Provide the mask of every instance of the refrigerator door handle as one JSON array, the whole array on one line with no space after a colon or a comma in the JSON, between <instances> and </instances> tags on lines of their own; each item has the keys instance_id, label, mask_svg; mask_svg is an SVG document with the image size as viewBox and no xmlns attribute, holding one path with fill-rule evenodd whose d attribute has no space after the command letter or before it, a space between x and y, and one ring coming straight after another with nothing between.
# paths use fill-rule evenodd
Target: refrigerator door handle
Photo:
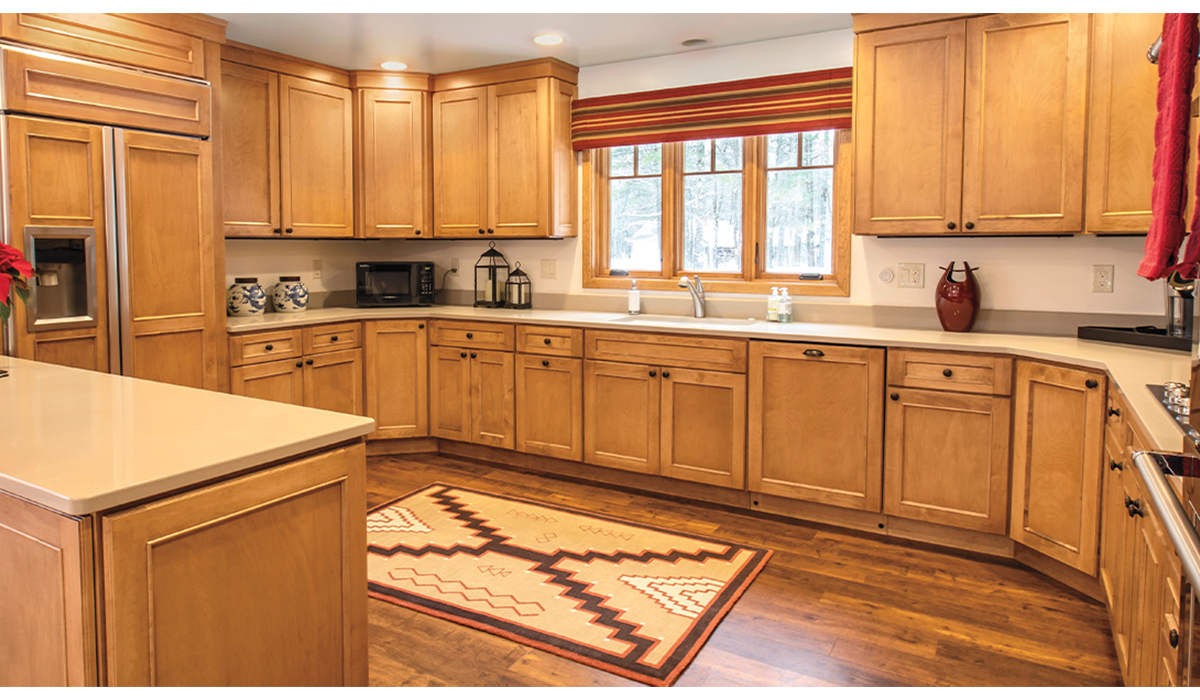
<instances>
[{"instance_id":1,"label":"refrigerator door handle","mask_svg":"<svg viewBox=\"0 0 1200 700\"><path fill-rule=\"evenodd\" d=\"M116 219L113 240L115 250L110 254L115 255L117 275L117 293L112 296L119 309L120 373L126 376L135 376L133 352L133 323L131 303L131 287L129 239L129 225L126 171L125 129L112 128L112 176L114 180L113 202Z\"/></svg>"},{"instance_id":2,"label":"refrigerator door handle","mask_svg":"<svg viewBox=\"0 0 1200 700\"><path fill-rule=\"evenodd\" d=\"M107 302L107 325L109 348L109 372L116 375L122 374L122 330L125 322L120 313L120 286L125 275L124 267L118 265L118 214L117 209L124 201L118 196L116 155L114 141L116 129L112 127L102 127L104 186L106 205L106 213L104 245L106 258Z\"/></svg>"}]
</instances>

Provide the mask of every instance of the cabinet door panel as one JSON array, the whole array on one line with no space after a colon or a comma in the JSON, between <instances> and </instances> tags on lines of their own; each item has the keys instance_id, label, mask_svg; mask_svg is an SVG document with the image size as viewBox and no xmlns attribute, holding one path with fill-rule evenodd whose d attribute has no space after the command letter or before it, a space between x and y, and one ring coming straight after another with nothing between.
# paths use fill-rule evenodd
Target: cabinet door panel
<instances>
[{"instance_id":1,"label":"cabinet door panel","mask_svg":"<svg viewBox=\"0 0 1200 700\"><path fill-rule=\"evenodd\" d=\"M473 429L471 417L471 370L467 351L458 347L429 347L429 411L430 431L433 436L460 441L470 441Z\"/></svg>"},{"instance_id":2,"label":"cabinet door panel","mask_svg":"<svg viewBox=\"0 0 1200 700\"><path fill-rule=\"evenodd\" d=\"M1086 124L1089 21L1088 14L998 14L967 20L967 76L965 93L962 204L963 227L976 233L1077 232L1083 228L1083 192L1085 132Z\"/></svg>"},{"instance_id":3,"label":"cabinet door panel","mask_svg":"<svg viewBox=\"0 0 1200 700\"><path fill-rule=\"evenodd\" d=\"M1132 551L1129 547L1128 531L1131 524L1125 505L1127 494L1123 484L1122 473L1125 467L1120 457L1106 450L1103 482L1103 498L1101 512L1101 547L1099 567L1099 579L1104 591L1112 629L1112 634L1119 664L1123 674L1128 678L1130 645L1127 609L1129 603L1128 584L1130 577ZM1118 468L1112 468L1113 462L1122 466Z\"/></svg>"},{"instance_id":4,"label":"cabinet door panel","mask_svg":"<svg viewBox=\"0 0 1200 700\"><path fill-rule=\"evenodd\" d=\"M108 287L107 259L104 253L110 232L106 224L105 169L102 127L9 116L0 119L6 133L8 153L8 221L12 234L10 242L37 266L37 256L25 248L24 232L27 226L79 227L94 230L94 259L97 293L103 295ZM47 328L31 334L28 330L28 308L19 302L13 308L12 319L16 337L13 346L18 357L102 372L110 371L109 338L109 307L102 303L96 304L96 326L55 330Z\"/></svg>"},{"instance_id":5,"label":"cabinet door panel","mask_svg":"<svg viewBox=\"0 0 1200 700\"><path fill-rule=\"evenodd\" d=\"M673 368L664 368L662 372L661 401L661 474L666 476L742 490L745 483L746 381L745 375Z\"/></svg>"},{"instance_id":6,"label":"cabinet door panel","mask_svg":"<svg viewBox=\"0 0 1200 700\"><path fill-rule=\"evenodd\" d=\"M280 113L282 216L285 235L301 237L351 237L353 233L352 101L349 89L284 75L280 77Z\"/></svg>"},{"instance_id":7,"label":"cabinet door panel","mask_svg":"<svg viewBox=\"0 0 1200 700\"><path fill-rule=\"evenodd\" d=\"M1162 33L1163 13L1097 13L1093 15L1092 68L1087 164L1087 231L1092 232L1147 232L1150 225L1155 122L1157 114L1158 71L1155 65L1143 60L1141 47L1150 45Z\"/></svg>"},{"instance_id":8,"label":"cabinet door panel","mask_svg":"<svg viewBox=\"0 0 1200 700\"><path fill-rule=\"evenodd\" d=\"M884 351L879 349L763 342L752 342L749 378L749 489L764 493L879 513L882 499Z\"/></svg>"},{"instance_id":9,"label":"cabinet door panel","mask_svg":"<svg viewBox=\"0 0 1200 700\"><path fill-rule=\"evenodd\" d=\"M421 91L365 89L358 91L359 117L358 185L356 189L361 235L368 238L399 238L431 236L428 224L430 200L427 124L427 93Z\"/></svg>"},{"instance_id":10,"label":"cabinet door panel","mask_svg":"<svg viewBox=\"0 0 1200 700\"><path fill-rule=\"evenodd\" d=\"M365 685L367 680L366 598L364 446L358 444L170 497L104 517L102 531L105 560L104 595L108 680L111 685L198 686Z\"/></svg>"},{"instance_id":11,"label":"cabinet door panel","mask_svg":"<svg viewBox=\"0 0 1200 700\"><path fill-rule=\"evenodd\" d=\"M550 188L549 129L549 78L500 84L490 87L488 104L489 112L489 219L497 236L545 236L550 233L548 225Z\"/></svg>"},{"instance_id":12,"label":"cabinet door panel","mask_svg":"<svg viewBox=\"0 0 1200 700\"><path fill-rule=\"evenodd\" d=\"M884 500L884 512L893 515L988 533L1003 534L1007 531L1008 499L1010 399L889 387L893 400L888 404L887 417Z\"/></svg>"},{"instance_id":13,"label":"cabinet door panel","mask_svg":"<svg viewBox=\"0 0 1200 700\"><path fill-rule=\"evenodd\" d=\"M304 377L304 393L305 405L315 408L358 415L362 415L362 384L363 380L362 365L362 350L357 349L318 354L305 358Z\"/></svg>"},{"instance_id":14,"label":"cabinet door panel","mask_svg":"<svg viewBox=\"0 0 1200 700\"><path fill-rule=\"evenodd\" d=\"M657 367L646 365L618 363L587 360L584 364L585 387L584 394L584 460L591 464L651 474L659 474L660 404L660 380Z\"/></svg>"},{"instance_id":15,"label":"cabinet door panel","mask_svg":"<svg viewBox=\"0 0 1200 700\"><path fill-rule=\"evenodd\" d=\"M517 358L516 391L516 437L515 448L519 451L577 461L583 459L583 362L578 359L519 354Z\"/></svg>"},{"instance_id":16,"label":"cabinet door panel","mask_svg":"<svg viewBox=\"0 0 1200 700\"><path fill-rule=\"evenodd\" d=\"M488 166L487 88L470 88L436 93L433 97L433 157L435 220L435 235L449 237L477 236L487 228Z\"/></svg>"},{"instance_id":17,"label":"cabinet door panel","mask_svg":"<svg viewBox=\"0 0 1200 700\"><path fill-rule=\"evenodd\" d=\"M246 396L296 405L304 405L304 379L303 362L299 359L288 359L279 361L236 367L231 370L231 393Z\"/></svg>"},{"instance_id":18,"label":"cabinet door panel","mask_svg":"<svg viewBox=\"0 0 1200 700\"><path fill-rule=\"evenodd\" d=\"M510 449L514 448L514 355L510 351L470 351L471 367L471 396L472 440L477 443Z\"/></svg>"},{"instance_id":19,"label":"cabinet door panel","mask_svg":"<svg viewBox=\"0 0 1200 700\"><path fill-rule=\"evenodd\" d=\"M118 246L126 274L122 277L123 317L122 372L140 378L213 390L217 387L217 342L225 342L224 313L216 304L211 147L208 141L130 131L116 131L117 172Z\"/></svg>"},{"instance_id":20,"label":"cabinet door panel","mask_svg":"<svg viewBox=\"0 0 1200 700\"><path fill-rule=\"evenodd\" d=\"M1095 575L1098 556L1098 520L1106 380L1103 374L1019 360L1015 396L1012 483L1012 507L1010 533L1013 539L1090 575Z\"/></svg>"},{"instance_id":21,"label":"cabinet door panel","mask_svg":"<svg viewBox=\"0 0 1200 700\"><path fill-rule=\"evenodd\" d=\"M222 142L220 155L222 168L224 235L228 237L272 236L281 232L280 215L279 122L279 77L276 73L228 62L222 62L221 81L222 106L221 115Z\"/></svg>"},{"instance_id":22,"label":"cabinet door panel","mask_svg":"<svg viewBox=\"0 0 1200 700\"><path fill-rule=\"evenodd\" d=\"M961 202L965 25L962 20L860 34L856 37L855 78L855 233L932 234L947 232L949 224L961 225L959 218Z\"/></svg>"},{"instance_id":23,"label":"cabinet door panel","mask_svg":"<svg viewBox=\"0 0 1200 700\"><path fill-rule=\"evenodd\" d=\"M420 437L428 435L428 377L427 332L424 321L374 321L366 323L365 344L365 358L366 414L376 420L376 431L372 434L372 438L391 438Z\"/></svg>"}]
</instances>

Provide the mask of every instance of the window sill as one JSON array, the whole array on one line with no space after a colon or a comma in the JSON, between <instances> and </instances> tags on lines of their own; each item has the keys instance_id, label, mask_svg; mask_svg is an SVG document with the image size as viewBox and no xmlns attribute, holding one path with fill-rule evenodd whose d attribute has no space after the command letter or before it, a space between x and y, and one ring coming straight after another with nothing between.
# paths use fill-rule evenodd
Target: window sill
<instances>
[{"instance_id":1,"label":"window sill","mask_svg":"<svg viewBox=\"0 0 1200 700\"><path fill-rule=\"evenodd\" d=\"M700 276L706 292L719 293L768 294L772 288L787 286L790 296L815 296L848 297L850 293L848 280L844 281L829 279L818 281L803 281L796 279L783 279L750 281L710 279ZM658 278L642 278L634 276L614 276L610 277L584 277L583 288L610 289L629 289L633 280L637 281L639 291L683 291L678 285L677 280L666 280Z\"/></svg>"}]
</instances>

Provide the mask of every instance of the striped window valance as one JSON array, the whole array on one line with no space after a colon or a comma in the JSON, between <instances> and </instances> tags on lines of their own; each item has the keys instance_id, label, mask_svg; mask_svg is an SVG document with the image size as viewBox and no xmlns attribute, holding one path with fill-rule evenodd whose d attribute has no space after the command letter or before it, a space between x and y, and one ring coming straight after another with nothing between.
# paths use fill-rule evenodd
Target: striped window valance
<instances>
[{"instance_id":1,"label":"striped window valance","mask_svg":"<svg viewBox=\"0 0 1200 700\"><path fill-rule=\"evenodd\" d=\"M572 108L572 137L574 150L708 138L757 135L803 131L851 128L852 68L843 68L577 100Z\"/></svg>"}]
</instances>

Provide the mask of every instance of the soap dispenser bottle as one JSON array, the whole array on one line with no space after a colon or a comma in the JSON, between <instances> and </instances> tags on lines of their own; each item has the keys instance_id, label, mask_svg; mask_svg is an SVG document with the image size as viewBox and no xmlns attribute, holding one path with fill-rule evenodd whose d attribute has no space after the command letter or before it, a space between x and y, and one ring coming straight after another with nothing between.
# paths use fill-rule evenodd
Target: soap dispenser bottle
<instances>
[{"instance_id":1,"label":"soap dispenser bottle","mask_svg":"<svg viewBox=\"0 0 1200 700\"><path fill-rule=\"evenodd\" d=\"M768 298L767 307L767 321L779 321L778 310L778 304L780 299L779 292L777 287L772 287L771 292Z\"/></svg>"},{"instance_id":2,"label":"soap dispenser bottle","mask_svg":"<svg viewBox=\"0 0 1200 700\"><path fill-rule=\"evenodd\" d=\"M634 279L628 296L628 313L631 315L636 315L640 313L640 291L637 287L637 283Z\"/></svg>"},{"instance_id":3,"label":"soap dispenser bottle","mask_svg":"<svg viewBox=\"0 0 1200 700\"><path fill-rule=\"evenodd\" d=\"M792 304L790 295L788 293L788 288L783 287L781 297L778 307L778 321L781 323L792 323Z\"/></svg>"}]
</instances>

